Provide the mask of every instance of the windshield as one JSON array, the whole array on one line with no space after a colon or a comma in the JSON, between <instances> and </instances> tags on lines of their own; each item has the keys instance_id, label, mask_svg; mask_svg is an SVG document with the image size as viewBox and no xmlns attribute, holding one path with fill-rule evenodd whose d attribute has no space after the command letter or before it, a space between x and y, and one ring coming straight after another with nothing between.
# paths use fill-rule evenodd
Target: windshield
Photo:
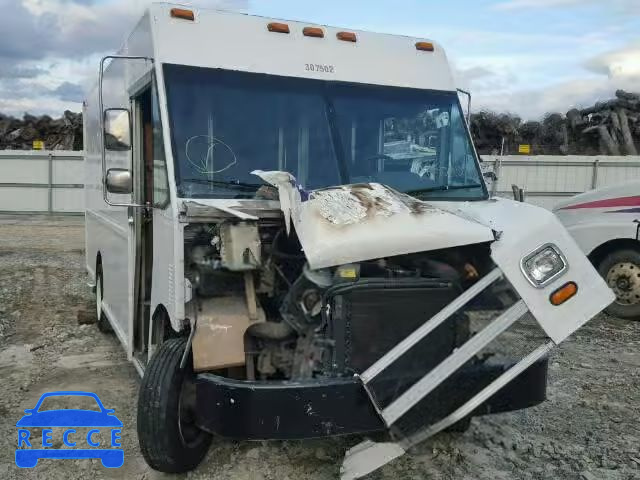
<instances>
[{"instance_id":1,"label":"windshield","mask_svg":"<svg viewBox=\"0 0 640 480\"><path fill-rule=\"evenodd\" d=\"M311 190L349 183L378 182L420 198L473 200L487 197L456 93L341 83L172 65L164 65L178 193L179 197L252 198L263 182L250 173L254 170L282 170L292 173L304 189Z\"/></svg>"}]
</instances>

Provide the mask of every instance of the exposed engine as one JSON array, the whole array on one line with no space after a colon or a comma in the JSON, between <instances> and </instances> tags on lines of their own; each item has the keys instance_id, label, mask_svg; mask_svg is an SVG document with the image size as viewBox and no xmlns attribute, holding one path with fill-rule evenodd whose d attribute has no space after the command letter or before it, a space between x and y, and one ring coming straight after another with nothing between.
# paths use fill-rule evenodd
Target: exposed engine
<instances>
[{"instance_id":1,"label":"exposed engine","mask_svg":"<svg viewBox=\"0 0 640 480\"><path fill-rule=\"evenodd\" d=\"M350 375L365 368L446 304L490 267L489 253L486 244L386 258L318 270L310 269L294 231L287 235L281 220L239 221L234 219L212 224L191 224L185 228L185 272L191 283L196 304L207 299L233 297L255 304L254 314L244 336L246 360L246 379L305 379L317 377ZM458 324L447 337L442 351L450 352L467 333Z\"/></svg>"}]
</instances>

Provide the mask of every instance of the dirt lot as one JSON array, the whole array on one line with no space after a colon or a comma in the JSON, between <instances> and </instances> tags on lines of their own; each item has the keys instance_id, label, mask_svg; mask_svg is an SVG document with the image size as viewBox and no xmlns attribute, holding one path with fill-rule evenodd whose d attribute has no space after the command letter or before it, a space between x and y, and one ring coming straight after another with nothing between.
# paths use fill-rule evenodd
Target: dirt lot
<instances>
[{"instance_id":1,"label":"dirt lot","mask_svg":"<svg viewBox=\"0 0 640 480\"><path fill-rule=\"evenodd\" d=\"M0 395L0 479L49 478L79 479L120 478L155 479L176 477L151 471L139 455L135 427L135 412L138 378L115 337L99 333L95 325L78 325L77 310L93 311L93 297L86 285L83 251L84 233L82 218L63 219L0 217L0 376L3 385ZM539 407L521 412L474 419L470 430L461 435L443 434L423 444L410 455L397 460L369 477L377 479L585 479L640 479L640 323L629 323L601 315L558 349L551 360L549 400ZM97 460L42 460L34 470L17 469L13 458L17 440L15 423L27 408L32 408L42 393L53 390L81 390L97 392L107 408L113 408L123 423L124 467L116 470L104 469ZM203 464L186 478L303 480L337 478L344 451L361 439L355 437L311 442L281 442L235 443L216 440Z\"/></svg>"}]
</instances>

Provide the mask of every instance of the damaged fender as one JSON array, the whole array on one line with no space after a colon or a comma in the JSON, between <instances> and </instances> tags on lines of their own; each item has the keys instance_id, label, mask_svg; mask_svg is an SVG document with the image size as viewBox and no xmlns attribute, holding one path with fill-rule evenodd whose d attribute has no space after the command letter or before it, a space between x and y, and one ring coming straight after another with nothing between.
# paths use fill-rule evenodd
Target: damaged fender
<instances>
[{"instance_id":1,"label":"damaged fender","mask_svg":"<svg viewBox=\"0 0 640 480\"><path fill-rule=\"evenodd\" d=\"M438 203L439 207L452 213L481 223L499 233L499 240L491 244L491 257L526 304L529 310L548 336L557 344L564 340L614 301L615 296L568 232L553 213L532 205L505 199L494 199L489 201L460 203L446 202ZM565 272L541 288L534 287L525 276L522 270L522 259L546 244L554 244L562 253L568 265ZM571 280L578 285L578 293L564 304L557 306L551 304L549 298L552 293Z\"/></svg>"}]
</instances>

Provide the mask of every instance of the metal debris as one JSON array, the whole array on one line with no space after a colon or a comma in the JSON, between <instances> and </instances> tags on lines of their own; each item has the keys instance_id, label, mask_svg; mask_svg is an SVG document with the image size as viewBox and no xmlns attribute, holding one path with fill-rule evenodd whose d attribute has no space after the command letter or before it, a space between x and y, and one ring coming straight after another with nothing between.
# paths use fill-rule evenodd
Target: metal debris
<instances>
[{"instance_id":1,"label":"metal debris","mask_svg":"<svg viewBox=\"0 0 640 480\"><path fill-rule=\"evenodd\" d=\"M397 443L377 443L366 439L346 452L344 461L340 471L341 475L341 480L356 480L374 471L406 453L404 448Z\"/></svg>"}]
</instances>

